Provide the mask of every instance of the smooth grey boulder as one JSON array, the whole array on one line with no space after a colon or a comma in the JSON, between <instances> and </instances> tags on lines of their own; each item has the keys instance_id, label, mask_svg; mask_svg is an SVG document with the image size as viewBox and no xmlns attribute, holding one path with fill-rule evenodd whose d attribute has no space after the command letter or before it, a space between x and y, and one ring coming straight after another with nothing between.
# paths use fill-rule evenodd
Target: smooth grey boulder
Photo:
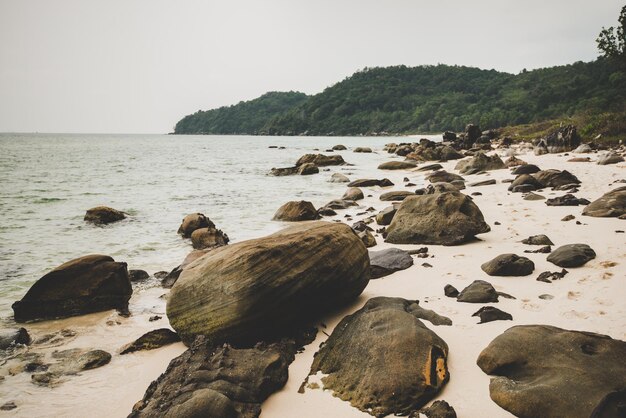
<instances>
[{"instance_id":1,"label":"smooth grey boulder","mask_svg":"<svg viewBox=\"0 0 626 418\"><path fill-rule=\"evenodd\" d=\"M478 234L489 232L491 228L485 222L481 211L469 197L459 192L446 192L442 193L407 197L402 203L387 230L386 242L397 244L425 244L458 245L473 239Z\"/></svg>"},{"instance_id":2,"label":"smooth grey boulder","mask_svg":"<svg viewBox=\"0 0 626 418\"><path fill-rule=\"evenodd\" d=\"M313 220L317 219L318 215L317 211L311 202L307 201L289 201L281 206L276 212L273 217L273 220L276 220L288 222L295 222Z\"/></svg>"},{"instance_id":3,"label":"smooth grey boulder","mask_svg":"<svg viewBox=\"0 0 626 418\"><path fill-rule=\"evenodd\" d=\"M534 270L534 263L526 257L522 257L509 253L507 254L502 254L489 261L482 264L481 269L490 276L524 276L532 274Z\"/></svg>"},{"instance_id":4,"label":"smooth grey boulder","mask_svg":"<svg viewBox=\"0 0 626 418\"><path fill-rule=\"evenodd\" d=\"M344 194L341 199L344 200L349 200L356 201L364 199L364 195L360 188L356 187L349 187Z\"/></svg>"},{"instance_id":5,"label":"smooth grey boulder","mask_svg":"<svg viewBox=\"0 0 626 418\"><path fill-rule=\"evenodd\" d=\"M369 281L370 269L368 252L364 244L350 227L344 224L316 221L296 225L262 238L245 241L215 249L184 269L172 289L167 304L167 315L171 325L187 346L197 335L204 335L213 342L246 343L255 342L289 330L330 310L341 307L355 299L363 290Z\"/></svg>"},{"instance_id":6,"label":"smooth grey boulder","mask_svg":"<svg viewBox=\"0 0 626 418\"><path fill-rule=\"evenodd\" d=\"M341 173L333 173L330 178L329 182L334 183L349 183L350 181L348 177Z\"/></svg>"},{"instance_id":7,"label":"smooth grey boulder","mask_svg":"<svg viewBox=\"0 0 626 418\"><path fill-rule=\"evenodd\" d=\"M413 311L419 307L418 302L399 298L377 297L371 299L358 311L343 318L326 342L315 356L311 367L310 376L320 372L326 375L322 380L325 389L331 389L334 395L350 403L354 407L375 416L385 416L391 414L405 415L424 405L438 393L449 380L447 365L448 347L444 341L420 321Z\"/></svg>"},{"instance_id":8,"label":"smooth grey boulder","mask_svg":"<svg viewBox=\"0 0 626 418\"><path fill-rule=\"evenodd\" d=\"M626 342L590 332L571 331L545 325L526 325L511 327L493 340L479 355L477 364L486 374L493 375L489 387L491 399L501 407L518 417L525 418L580 418L616 418L623 417L626 393Z\"/></svg>"},{"instance_id":9,"label":"smooth grey boulder","mask_svg":"<svg viewBox=\"0 0 626 418\"><path fill-rule=\"evenodd\" d=\"M482 280L476 280L462 290L457 297L457 302L478 303L487 303L498 302L499 295L490 283Z\"/></svg>"},{"instance_id":10,"label":"smooth grey boulder","mask_svg":"<svg viewBox=\"0 0 626 418\"><path fill-rule=\"evenodd\" d=\"M568 268L569 267L579 267L596 257L596 253L592 248L585 244L569 244L561 246L554 250L552 252L547 258L548 261L560 267Z\"/></svg>"},{"instance_id":11,"label":"smooth grey boulder","mask_svg":"<svg viewBox=\"0 0 626 418\"><path fill-rule=\"evenodd\" d=\"M619 163L624 161L624 159L621 155L614 152L609 152L599 156L597 162L598 165L607 165Z\"/></svg>"},{"instance_id":12,"label":"smooth grey boulder","mask_svg":"<svg viewBox=\"0 0 626 418\"><path fill-rule=\"evenodd\" d=\"M489 171L506 168L504 163L498 155L489 156L481 152L479 152L471 158L467 160L460 160L455 167L455 170L457 170L463 175L475 174L479 172Z\"/></svg>"},{"instance_id":13,"label":"smooth grey boulder","mask_svg":"<svg viewBox=\"0 0 626 418\"><path fill-rule=\"evenodd\" d=\"M606 193L598 199L592 202L584 208L582 214L586 216L599 217L619 217L626 214L626 186L623 186Z\"/></svg>"},{"instance_id":14,"label":"smooth grey boulder","mask_svg":"<svg viewBox=\"0 0 626 418\"><path fill-rule=\"evenodd\" d=\"M368 147L358 147L354 148L353 152L358 153L371 153L372 151L372 149Z\"/></svg>"},{"instance_id":15,"label":"smooth grey boulder","mask_svg":"<svg viewBox=\"0 0 626 418\"><path fill-rule=\"evenodd\" d=\"M334 146L333 145L332 150L337 151L345 150L347 149L344 145L340 144Z\"/></svg>"},{"instance_id":16,"label":"smooth grey boulder","mask_svg":"<svg viewBox=\"0 0 626 418\"><path fill-rule=\"evenodd\" d=\"M369 252L370 264L370 279L377 279L391 274L397 271L404 270L412 266L414 262L413 258L406 251L395 248L390 248L383 250Z\"/></svg>"},{"instance_id":17,"label":"smooth grey boulder","mask_svg":"<svg viewBox=\"0 0 626 418\"><path fill-rule=\"evenodd\" d=\"M543 184L536 179L532 176L528 174L521 174L512 181L507 190L514 192L526 192L543 188ZM524 188L519 186L527 186Z\"/></svg>"}]
</instances>

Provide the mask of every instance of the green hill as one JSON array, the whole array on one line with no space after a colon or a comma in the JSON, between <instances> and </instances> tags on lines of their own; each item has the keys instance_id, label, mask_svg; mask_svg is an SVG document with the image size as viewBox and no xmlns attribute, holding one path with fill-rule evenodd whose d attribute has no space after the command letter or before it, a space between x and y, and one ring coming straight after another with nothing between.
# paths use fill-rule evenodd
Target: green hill
<instances>
[{"instance_id":1,"label":"green hill","mask_svg":"<svg viewBox=\"0 0 626 418\"><path fill-rule=\"evenodd\" d=\"M177 123L174 130L174 134L256 134L271 118L303 103L308 97L305 93L292 92L269 92L255 99L230 106L206 111L199 111L185 117Z\"/></svg>"},{"instance_id":2,"label":"green hill","mask_svg":"<svg viewBox=\"0 0 626 418\"><path fill-rule=\"evenodd\" d=\"M283 135L353 135L379 133L422 133L449 130L461 131L468 122L478 124L484 129L523 124L570 116L581 113L622 112L626 109L626 75L614 61L601 59L588 63L579 62L569 65L522 72L516 75L490 70L447 65L410 67L402 66L365 69L309 98L300 93L267 93L271 95L289 95L291 106L280 96L274 97L268 102L266 95L249 102L187 116L176 125L176 133L235 133Z\"/></svg>"}]
</instances>

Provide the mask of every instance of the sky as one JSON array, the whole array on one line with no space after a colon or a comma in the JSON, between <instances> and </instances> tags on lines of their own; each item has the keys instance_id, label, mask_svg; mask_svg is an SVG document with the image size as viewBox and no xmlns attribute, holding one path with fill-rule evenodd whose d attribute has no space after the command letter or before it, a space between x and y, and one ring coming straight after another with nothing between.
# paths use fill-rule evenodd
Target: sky
<instances>
[{"instance_id":1,"label":"sky","mask_svg":"<svg viewBox=\"0 0 626 418\"><path fill-rule=\"evenodd\" d=\"M268 91L301 91L312 95L365 67L438 64L463 65L509 72L594 60L598 55L595 40L602 27L616 26L623 0L221 0L0 0L0 132L129 133L170 133L178 120L188 114L252 99Z\"/></svg>"}]
</instances>

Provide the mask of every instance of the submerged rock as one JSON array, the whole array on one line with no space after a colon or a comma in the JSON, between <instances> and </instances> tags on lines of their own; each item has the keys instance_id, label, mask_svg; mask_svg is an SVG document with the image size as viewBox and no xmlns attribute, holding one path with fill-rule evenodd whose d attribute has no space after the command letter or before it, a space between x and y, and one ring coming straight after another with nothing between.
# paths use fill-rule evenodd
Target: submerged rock
<instances>
[{"instance_id":1,"label":"submerged rock","mask_svg":"<svg viewBox=\"0 0 626 418\"><path fill-rule=\"evenodd\" d=\"M398 244L427 244L458 245L473 239L476 234L489 232L490 228L485 222L481 211L469 197L459 192L446 192L436 194L407 197L402 203L387 230L386 242Z\"/></svg>"},{"instance_id":2,"label":"submerged rock","mask_svg":"<svg viewBox=\"0 0 626 418\"><path fill-rule=\"evenodd\" d=\"M382 250L369 253L370 263L370 279L377 279L391 274L397 271L404 270L412 266L414 262L412 257L405 251L397 248L391 248Z\"/></svg>"},{"instance_id":3,"label":"submerged rock","mask_svg":"<svg viewBox=\"0 0 626 418\"><path fill-rule=\"evenodd\" d=\"M74 375L80 372L97 368L107 365L111 360L112 357L110 353L99 349L93 350L71 349L52 353L52 357L58 361L49 365L44 373L38 373L31 375L31 382L39 386L54 387L63 381L64 376Z\"/></svg>"},{"instance_id":4,"label":"submerged rock","mask_svg":"<svg viewBox=\"0 0 626 418\"><path fill-rule=\"evenodd\" d=\"M133 269L135 270L129 270L128 273L130 281L133 282L143 281L149 278L150 276L146 271L137 269Z\"/></svg>"},{"instance_id":5,"label":"submerged rock","mask_svg":"<svg viewBox=\"0 0 626 418\"><path fill-rule=\"evenodd\" d=\"M196 229L191 235L191 239L193 248L198 250L223 246L228 244L229 240L228 236L220 230L213 227L205 228Z\"/></svg>"},{"instance_id":6,"label":"submerged rock","mask_svg":"<svg viewBox=\"0 0 626 418\"><path fill-rule=\"evenodd\" d=\"M170 293L167 305L167 313L170 323L186 344L190 344L196 336L202 334L213 342L254 342L284 331L325 312L350 302L360 294L369 281L369 258L365 246L351 228L344 224L319 221L293 226L263 238L245 241L213 250L197 262L184 269Z\"/></svg>"},{"instance_id":7,"label":"submerged rock","mask_svg":"<svg viewBox=\"0 0 626 418\"><path fill-rule=\"evenodd\" d=\"M0 334L0 350L5 350L16 345L30 345L31 341L31 337L26 329L22 327L16 330L7 331L3 331L3 334Z\"/></svg>"},{"instance_id":8,"label":"submerged rock","mask_svg":"<svg viewBox=\"0 0 626 418\"><path fill-rule=\"evenodd\" d=\"M311 202L307 201L291 201L284 204L278 209L274 215L273 220L292 222L304 221L317 219L318 215L317 211Z\"/></svg>"},{"instance_id":9,"label":"submerged rock","mask_svg":"<svg viewBox=\"0 0 626 418\"><path fill-rule=\"evenodd\" d=\"M100 206L88 209L84 217L84 221L98 225L103 225L108 224L122 220L126 218L125 213L109 207L105 206Z\"/></svg>"},{"instance_id":10,"label":"submerged rock","mask_svg":"<svg viewBox=\"0 0 626 418\"><path fill-rule=\"evenodd\" d=\"M612 339L607 336L586 332L571 331L545 325L513 326L496 338L482 351L477 361L478 366L487 374L494 375L489 386L491 399L501 407L518 417L527 418L598 417L621 417L617 404L626 401L626 342Z\"/></svg>"},{"instance_id":11,"label":"submerged rock","mask_svg":"<svg viewBox=\"0 0 626 418\"><path fill-rule=\"evenodd\" d=\"M185 238L190 238L192 233L196 230L202 228L215 228L215 224L207 217L201 213L193 213L185 216L178 230L178 234L180 234Z\"/></svg>"},{"instance_id":12,"label":"submerged rock","mask_svg":"<svg viewBox=\"0 0 626 418\"><path fill-rule=\"evenodd\" d=\"M132 289L128 274L126 263L115 262L113 258L103 255L88 255L65 263L40 278L29 290L23 298L12 305L15 321L20 322L68 317L112 309L127 310L129 300L132 294Z\"/></svg>"},{"instance_id":13,"label":"submerged rock","mask_svg":"<svg viewBox=\"0 0 626 418\"><path fill-rule=\"evenodd\" d=\"M412 310L419 307L416 302L399 298L378 297L369 300L360 310L343 318L326 342L315 356L310 375L321 372L327 375L321 379L325 388L333 391L335 396L350 402L353 407L376 416L384 416L390 414L407 414L424 405L440 391L449 379L447 365L448 345L419 320Z\"/></svg>"},{"instance_id":14,"label":"submerged rock","mask_svg":"<svg viewBox=\"0 0 626 418\"><path fill-rule=\"evenodd\" d=\"M514 254L502 254L487 262L481 265L481 269L489 275L492 276L523 276L530 275L534 270L534 263L529 259L525 257L521 257Z\"/></svg>"},{"instance_id":15,"label":"submerged rock","mask_svg":"<svg viewBox=\"0 0 626 418\"><path fill-rule=\"evenodd\" d=\"M586 216L599 217L619 217L626 214L626 186L623 186L606 193L598 199L592 202L584 208L582 214Z\"/></svg>"},{"instance_id":16,"label":"submerged rock","mask_svg":"<svg viewBox=\"0 0 626 418\"><path fill-rule=\"evenodd\" d=\"M133 342L123 347L120 351L121 355L144 350L152 350L180 341L180 337L176 333L169 329L165 328L162 328L153 330L146 333Z\"/></svg>"},{"instance_id":17,"label":"submerged rock","mask_svg":"<svg viewBox=\"0 0 626 418\"><path fill-rule=\"evenodd\" d=\"M547 258L548 261L560 267L578 267L583 265L596 257L596 253L592 248L585 244L569 244L556 248Z\"/></svg>"}]
</instances>

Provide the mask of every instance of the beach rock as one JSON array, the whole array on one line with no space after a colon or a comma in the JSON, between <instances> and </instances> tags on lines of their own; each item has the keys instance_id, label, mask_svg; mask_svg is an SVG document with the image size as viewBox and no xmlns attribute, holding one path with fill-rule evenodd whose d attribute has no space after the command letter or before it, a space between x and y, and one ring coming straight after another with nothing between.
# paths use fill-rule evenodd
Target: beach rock
<instances>
[{"instance_id":1,"label":"beach rock","mask_svg":"<svg viewBox=\"0 0 626 418\"><path fill-rule=\"evenodd\" d=\"M389 206L378 213L375 218L378 225L389 225L391 222L397 211L397 208L394 206Z\"/></svg>"},{"instance_id":2,"label":"beach rock","mask_svg":"<svg viewBox=\"0 0 626 418\"><path fill-rule=\"evenodd\" d=\"M606 165L619 163L624 161L624 158L620 155L616 153L612 152L609 152L599 156L597 162L598 165Z\"/></svg>"},{"instance_id":3,"label":"beach rock","mask_svg":"<svg viewBox=\"0 0 626 418\"><path fill-rule=\"evenodd\" d=\"M549 245L547 245L535 250L524 250L525 253L551 253L551 246Z\"/></svg>"},{"instance_id":4,"label":"beach rock","mask_svg":"<svg viewBox=\"0 0 626 418\"><path fill-rule=\"evenodd\" d=\"M371 299L358 311L343 318L315 357L309 375L321 372L326 375L322 380L325 389L331 389L334 395L350 403L356 408L375 416L385 416L389 414L405 415L424 405L440 391L449 379L447 365L448 345L413 314L413 308L419 306L416 302L399 298L377 297Z\"/></svg>"},{"instance_id":5,"label":"beach rock","mask_svg":"<svg viewBox=\"0 0 626 418\"><path fill-rule=\"evenodd\" d=\"M172 270L164 276L161 280L161 286L164 288L171 288L178 279L183 270L181 266L179 265Z\"/></svg>"},{"instance_id":6,"label":"beach rock","mask_svg":"<svg viewBox=\"0 0 626 418\"><path fill-rule=\"evenodd\" d=\"M420 172L431 171L442 170L443 168L444 167L440 164L429 164L420 167L413 171Z\"/></svg>"},{"instance_id":7,"label":"beach rock","mask_svg":"<svg viewBox=\"0 0 626 418\"><path fill-rule=\"evenodd\" d=\"M457 298L457 302L476 303L489 303L498 302L499 295L490 283L482 280L476 280L460 292Z\"/></svg>"},{"instance_id":8,"label":"beach rock","mask_svg":"<svg viewBox=\"0 0 626 418\"><path fill-rule=\"evenodd\" d=\"M498 155L489 156L483 153L478 153L471 158L471 159L459 161L455 167L460 173L465 175L474 174L481 172L506 168L503 162Z\"/></svg>"},{"instance_id":9,"label":"beach rock","mask_svg":"<svg viewBox=\"0 0 626 418\"><path fill-rule=\"evenodd\" d=\"M546 235L540 234L541 235L536 235L528 237L528 238L521 241L523 244L532 245L554 245L554 244Z\"/></svg>"},{"instance_id":10,"label":"beach rock","mask_svg":"<svg viewBox=\"0 0 626 418\"><path fill-rule=\"evenodd\" d=\"M144 281L150 277L148 273L146 271L137 269L133 269L128 271L129 279L132 282Z\"/></svg>"},{"instance_id":11,"label":"beach rock","mask_svg":"<svg viewBox=\"0 0 626 418\"><path fill-rule=\"evenodd\" d=\"M539 167L533 164L527 164L516 167L511 173L514 175L531 174L532 174L536 173L540 171Z\"/></svg>"},{"instance_id":12,"label":"beach rock","mask_svg":"<svg viewBox=\"0 0 626 418\"><path fill-rule=\"evenodd\" d=\"M512 315L492 306L486 306L481 308L476 312L472 316L472 318L476 316L480 318L479 324L486 323L499 320L513 320Z\"/></svg>"},{"instance_id":13,"label":"beach rock","mask_svg":"<svg viewBox=\"0 0 626 418\"><path fill-rule=\"evenodd\" d=\"M594 418L623 416L623 408L620 413L617 405L626 401L626 342L612 339L606 336L589 332L570 331L546 325L527 325L511 327L493 340L481 353L476 363L486 374L495 375L490 384L490 397L496 404L518 417L535 418L589 417Z\"/></svg>"},{"instance_id":14,"label":"beach rock","mask_svg":"<svg viewBox=\"0 0 626 418\"><path fill-rule=\"evenodd\" d=\"M527 165L528 164L524 161L512 155L504 162L506 168L518 167L523 165ZM539 169L536 170L539 171Z\"/></svg>"},{"instance_id":15,"label":"beach rock","mask_svg":"<svg viewBox=\"0 0 626 418\"><path fill-rule=\"evenodd\" d=\"M319 173L319 169L315 164L311 163L304 163L298 167L298 174L303 175L310 175Z\"/></svg>"},{"instance_id":16,"label":"beach rock","mask_svg":"<svg viewBox=\"0 0 626 418\"><path fill-rule=\"evenodd\" d=\"M307 201L291 201L284 204L278 209L274 215L273 220L292 222L314 220L318 218L318 214L317 211L311 202Z\"/></svg>"},{"instance_id":17,"label":"beach rock","mask_svg":"<svg viewBox=\"0 0 626 418\"><path fill-rule=\"evenodd\" d=\"M568 215L567 215L560 220L562 221L569 221L575 219L575 216L570 214Z\"/></svg>"},{"instance_id":18,"label":"beach rock","mask_svg":"<svg viewBox=\"0 0 626 418\"><path fill-rule=\"evenodd\" d=\"M194 417L237 418L256 418L260 415L262 402L272 394L284 386L288 378L288 366L294 360L296 351L304 344L310 343L315 337L315 332L310 332L298 338L284 338L278 341L269 343L260 343L251 348L236 348L227 344L215 345L203 336L197 338L190 349L171 361L166 371L149 386L142 400L136 404L128 418L190 418Z\"/></svg>"},{"instance_id":19,"label":"beach rock","mask_svg":"<svg viewBox=\"0 0 626 418\"><path fill-rule=\"evenodd\" d=\"M213 227L214 228L204 228L196 229L191 235L192 245L194 249L204 249L218 247L223 246L228 244L229 240L228 236L220 230Z\"/></svg>"},{"instance_id":20,"label":"beach rock","mask_svg":"<svg viewBox=\"0 0 626 418\"><path fill-rule=\"evenodd\" d=\"M541 139L537 146L546 148L549 153L558 153L570 151L575 149L581 144L581 139L575 126L570 124L571 125L562 126Z\"/></svg>"},{"instance_id":21,"label":"beach rock","mask_svg":"<svg viewBox=\"0 0 626 418\"><path fill-rule=\"evenodd\" d=\"M485 222L481 211L469 197L459 192L446 192L437 194L407 197L402 203L387 230L386 242L397 244L425 244L458 245L473 239L476 234L489 232L490 228Z\"/></svg>"},{"instance_id":22,"label":"beach rock","mask_svg":"<svg viewBox=\"0 0 626 418\"><path fill-rule=\"evenodd\" d=\"M202 228L215 228L215 224L208 218L204 214L198 213L186 215L183 220L178 230L178 234L180 234L185 238L190 238L192 233L196 230Z\"/></svg>"},{"instance_id":23,"label":"beach rock","mask_svg":"<svg viewBox=\"0 0 626 418\"><path fill-rule=\"evenodd\" d=\"M395 185L389 179L383 178L385 179L360 179L353 181L348 184L348 187L369 187L374 186L387 187Z\"/></svg>"},{"instance_id":24,"label":"beach rock","mask_svg":"<svg viewBox=\"0 0 626 418\"><path fill-rule=\"evenodd\" d=\"M381 194L379 198L382 201L403 201L406 197L415 195L415 193L407 191L392 191Z\"/></svg>"},{"instance_id":25,"label":"beach rock","mask_svg":"<svg viewBox=\"0 0 626 418\"><path fill-rule=\"evenodd\" d=\"M263 238L245 241L215 249L185 269L171 290L167 305L167 314L171 325L188 346L197 335L203 334L213 342L248 343L258 341L296 326L329 310L338 308L352 301L362 292L369 280L369 258L365 246L351 228L345 224L316 221L293 226Z\"/></svg>"},{"instance_id":26,"label":"beach rock","mask_svg":"<svg viewBox=\"0 0 626 418\"><path fill-rule=\"evenodd\" d=\"M390 248L379 251L369 251L370 265L370 279L377 279L391 274L397 271L404 270L412 266L414 262L412 257L405 251L397 248Z\"/></svg>"},{"instance_id":27,"label":"beach rock","mask_svg":"<svg viewBox=\"0 0 626 418\"><path fill-rule=\"evenodd\" d=\"M549 271L543 272L538 276L536 280L539 281L543 282L550 283L555 280L559 280L569 273L568 272L568 271L564 269L563 268L561 272L551 272Z\"/></svg>"},{"instance_id":28,"label":"beach rock","mask_svg":"<svg viewBox=\"0 0 626 418\"><path fill-rule=\"evenodd\" d=\"M444 161L456 160L459 159L464 158L464 155L460 153L450 146L444 146L442 147L436 149L438 149L440 154L439 156L439 160Z\"/></svg>"},{"instance_id":29,"label":"beach rock","mask_svg":"<svg viewBox=\"0 0 626 418\"><path fill-rule=\"evenodd\" d=\"M596 253L592 248L585 244L569 244L556 248L547 258L548 261L560 267L579 267L596 257Z\"/></svg>"},{"instance_id":30,"label":"beach rock","mask_svg":"<svg viewBox=\"0 0 626 418\"><path fill-rule=\"evenodd\" d=\"M153 330L146 333L133 342L123 347L120 351L120 355L131 353L137 351L143 351L156 349L180 341L180 339L176 333L169 329L165 328L162 328Z\"/></svg>"},{"instance_id":31,"label":"beach rock","mask_svg":"<svg viewBox=\"0 0 626 418\"><path fill-rule=\"evenodd\" d=\"M584 208L582 214L586 216L599 217L619 217L626 214L626 186L623 186L606 193L598 199L592 202Z\"/></svg>"},{"instance_id":32,"label":"beach rock","mask_svg":"<svg viewBox=\"0 0 626 418\"><path fill-rule=\"evenodd\" d=\"M425 176L426 180L430 181L432 183L441 183L439 182L447 183L451 183L452 181L459 180L464 181L464 178L462 176L452 173L447 172L444 170L438 170L440 171L435 171Z\"/></svg>"},{"instance_id":33,"label":"beach rock","mask_svg":"<svg viewBox=\"0 0 626 418\"><path fill-rule=\"evenodd\" d=\"M445 296L455 298L457 298L459 294L459 291L453 286L449 284L447 284L444 288L444 292Z\"/></svg>"},{"instance_id":34,"label":"beach rock","mask_svg":"<svg viewBox=\"0 0 626 418\"><path fill-rule=\"evenodd\" d=\"M487 262L481 265L481 269L489 275L492 276L524 276L532 274L534 270L534 264L530 259L513 254L507 253L509 254L502 254Z\"/></svg>"},{"instance_id":35,"label":"beach rock","mask_svg":"<svg viewBox=\"0 0 626 418\"><path fill-rule=\"evenodd\" d=\"M571 194L566 194L555 198L547 199L545 203L549 206L570 206L587 205L590 203L589 200L582 198L577 198Z\"/></svg>"},{"instance_id":36,"label":"beach rock","mask_svg":"<svg viewBox=\"0 0 626 418\"><path fill-rule=\"evenodd\" d=\"M532 176L528 174L521 174L515 178L513 182L509 184L508 190L515 193L522 192L520 193L532 191L543 188L543 184L536 179ZM525 187L519 187L521 186L527 186Z\"/></svg>"},{"instance_id":37,"label":"beach rock","mask_svg":"<svg viewBox=\"0 0 626 418\"><path fill-rule=\"evenodd\" d=\"M490 180L485 180L472 183L469 184L469 187L475 187L491 185L497 184L495 179L488 179Z\"/></svg>"},{"instance_id":38,"label":"beach rock","mask_svg":"<svg viewBox=\"0 0 626 418\"><path fill-rule=\"evenodd\" d=\"M346 150L347 148L343 145L339 144L334 146L333 145L332 150L337 151Z\"/></svg>"},{"instance_id":39,"label":"beach rock","mask_svg":"<svg viewBox=\"0 0 626 418\"><path fill-rule=\"evenodd\" d=\"M416 164L412 162L402 161L391 161L380 164L377 169L386 170L404 170L414 168L416 167Z\"/></svg>"},{"instance_id":40,"label":"beach rock","mask_svg":"<svg viewBox=\"0 0 626 418\"><path fill-rule=\"evenodd\" d=\"M530 192L525 195L524 195L523 199L525 200L532 201L543 200L547 199L543 196L532 192Z\"/></svg>"},{"instance_id":41,"label":"beach rock","mask_svg":"<svg viewBox=\"0 0 626 418\"><path fill-rule=\"evenodd\" d=\"M358 147L354 148L353 152L358 153L371 153L372 151L372 149L368 147Z\"/></svg>"},{"instance_id":42,"label":"beach rock","mask_svg":"<svg viewBox=\"0 0 626 418\"><path fill-rule=\"evenodd\" d=\"M32 340L28 332L25 328L22 327L16 330L4 331L0 336L0 350L6 350L11 347L18 345L30 345Z\"/></svg>"},{"instance_id":43,"label":"beach rock","mask_svg":"<svg viewBox=\"0 0 626 418\"><path fill-rule=\"evenodd\" d=\"M311 163L318 167L323 166L342 165L346 164L341 155L329 155L329 156L321 154L306 154L299 158L295 165L297 168L307 163Z\"/></svg>"},{"instance_id":44,"label":"beach rock","mask_svg":"<svg viewBox=\"0 0 626 418\"><path fill-rule=\"evenodd\" d=\"M532 176L537 180L545 187L553 187L553 188L565 185L574 184L579 184L581 183L576 176L565 170L561 171L552 169L548 170L543 170L533 174Z\"/></svg>"},{"instance_id":45,"label":"beach rock","mask_svg":"<svg viewBox=\"0 0 626 418\"><path fill-rule=\"evenodd\" d=\"M360 188L356 187L349 187L344 194L341 199L344 200L349 200L356 201L364 199L364 195Z\"/></svg>"},{"instance_id":46,"label":"beach rock","mask_svg":"<svg viewBox=\"0 0 626 418\"><path fill-rule=\"evenodd\" d=\"M62 377L71 375L75 375L80 372L97 368L107 365L111 360L111 354L103 350L98 350L69 349L67 350L52 352L52 357L58 361L49 365L45 372L31 375L31 382L39 386L52 387L56 386L62 381Z\"/></svg>"},{"instance_id":47,"label":"beach rock","mask_svg":"<svg viewBox=\"0 0 626 418\"><path fill-rule=\"evenodd\" d=\"M348 177L341 173L333 173L330 178L329 182L334 183L349 183L350 181Z\"/></svg>"},{"instance_id":48,"label":"beach rock","mask_svg":"<svg viewBox=\"0 0 626 418\"><path fill-rule=\"evenodd\" d=\"M132 294L132 289L128 274L126 263L116 262L111 257L103 255L88 255L65 263L40 278L29 290L23 298L12 305L15 321L20 322L68 317L112 309L128 310L128 302Z\"/></svg>"},{"instance_id":49,"label":"beach rock","mask_svg":"<svg viewBox=\"0 0 626 418\"><path fill-rule=\"evenodd\" d=\"M477 125L472 124L468 124L465 129L465 134L466 138L470 145L474 143L482 136L482 132L479 126Z\"/></svg>"},{"instance_id":50,"label":"beach rock","mask_svg":"<svg viewBox=\"0 0 626 418\"><path fill-rule=\"evenodd\" d=\"M351 200L336 199L329 202L322 208L324 209L339 210L348 209L354 206L358 206L358 205L355 201ZM320 213L319 209L317 213Z\"/></svg>"},{"instance_id":51,"label":"beach rock","mask_svg":"<svg viewBox=\"0 0 626 418\"><path fill-rule=\"evenodd\" d=\"M433 183L427 186L426 188L418 189L414 193L418 195L433 194L448 192L455 192L459 191L459 188L451 183L437 182L439 183Z\"/></svg>"},{"instance_id":52,"label":"beach rock","mask_svg":"<svg viewBox=\"0 0 626 418\"><path fill-rule=\"evenodd\" d=\"M277 176L283 176L294 175L298 173L298 169L297 165L292 167L272 168L269 173L270 175Z\"/></svg>"},{"instance_id":53,"label":"beach rock","mask_svg":"<svg viewBox=\"0 0 626 418\"><path fill-rule=\"evenodd\" d=\"M589 144L582 144L572 151L574 153L590 153L593 151Z\"/></svg>"},{"instance_id":54,"label":"beach rock","mask_svg":"<svg viewBox=\"0 0 626 418\"><path fill-rule=\"evenodd\" d=\"M369 230L365 230L357 233L358 236L367 248L370 248L376 246L377 244L375 237L373 236Z\"/></svg>"},{"instance_id":55,"label":"beach rock","mask_svg":"<svg viewBox=\"0 0 626 418\"><path fill-rule=\"evenodd\" d=\"M456 133L449 131L445 131L442 135L444 141L453 141L457 139L457 137Z\"/></svg>"},{"instance_id":56,"label":"beach rock","mask_svg":"<svg viewBox=\"0 0 626 418\"><path fill-rule=\"evenodd\" d=\"M571 158L566 161L568 162L589 162L591 161L590 157L574 157L576 158Z\"/></svg>"},{"instance_id":57,"label":"beach rock","mask_svg":"<svg viewBox=\"0 0 626 418\"><path fill-rule=\"evenodd\" d=\"M422 414L429 418L457 418L457 415L455 411L445 400L439 400L434 402L428 407L422 409L417 412L414 412L409 415L409 418L420 418Z\"/></svg>"},{"instance_id":58,"label":"beach rock","mask_svg":"<svg viewBox=\"0 0 626 418\"><path fill-rule=\"evenodd\" d=\"M108 224L122 220L126 218L125 213L109 207L103 206L99 206L87 210L84 217L84 221L98 225L103 225Z\"/></svg>"},{"instance_id":59,"label":"beach rock","mask_svg":"<svg viewBox=\"0 0 626 418\"><path fill-rule=\"evenodd\" d=\"M8 401L6 402L0 406L0 410L3 411L9 411L13 410L17 408L17 406L14 401Z\"/></svg>"}]
</instances>

